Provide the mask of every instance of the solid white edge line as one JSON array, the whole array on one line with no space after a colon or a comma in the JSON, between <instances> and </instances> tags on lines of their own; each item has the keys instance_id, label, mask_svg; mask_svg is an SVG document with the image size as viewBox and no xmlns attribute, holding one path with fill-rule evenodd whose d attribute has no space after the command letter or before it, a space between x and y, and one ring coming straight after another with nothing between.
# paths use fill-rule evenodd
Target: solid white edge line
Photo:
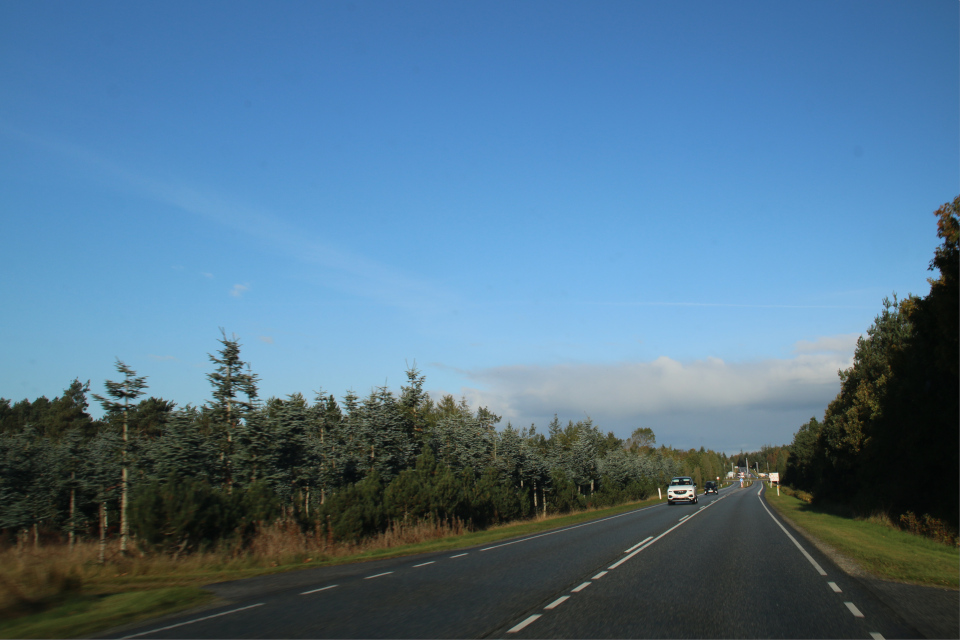
<instances>
[{"instance_id":1,"label":"solid white edge line","mask_svg":"<svg viewBox=\"0 0 960 640\"><path fill-rule=\"evenodd\" d=\"M577 593L581 591L591 584L591 583L592 582L588 581L581 584L577 587L573 589L572 590L573 593Z\"/></svg>"},{"instance_id":2,"label":"solid white edge line","mask_svg":"<svg viewBox=\"0 0 960 640\"><path fill-rule=\"evenodd\" d=\"M836 593L841 593L842 591L836 583L831 581L827 583L830 588Z\"/></svg>"},{"instance_id":3,"label":"solid white edge line","mask_svg":"<svg viewBox=\"0 0 960 640\"><path fill-rule=\"evenodd\" d=\"M191 620L161 628L130 635L123 638L125 640L128 638L135 638L141 636L157 633L168 630L210 619L261 606L266 603L258 603L256 604L247 606Z\"/></svg>"},{"instance_id":4,"label":"solid white edge line","mask_svg":"<svg viewBox=\"0 0 960 640\"><path fill-rule=\"evenodd\" d=\"M545 610L551 610L555 608L570 598L570 595L564 595L559 598L550 604L544 607Z\"/></svg>"},{"instance_id":5,"label":"solid white edge line","mask_svg":"<svg viewBox=\"0 0 960 640\"><path fill-rule=\"evenodd\" d=\"M300 593L300 595L306 595L318 592L323 591L337 587L339 585L330 585L324 587L303 592Z\"/></svg>"},{"instance_id":6,"label":"solid white edge line","mask_svg":"<svg viewBox=\"0 0 960 640\"><path fill-rule=\"evenodd\" d=\"M624 553L629 553L631 552L640 546L652 539L652 536L649 537L624 551Z\"/></svg>"},{"instance_id":7,"label":"solid white edge line","mask_svg":"<svg viewBox=\"0 0 960 640\"><path fill-rule=\"evenodd\" d=\"M394 572L392 571L388 571L390 572L386 572L369 576L368 576L363 579L370 579L379 577L391 574Z\"/></svg>"},{"instance_id":8,"label":"solid white edge line","mask_svg":"<svg viewBox=\"0 0 960 640\"><path fill-rule=\"evenodd\" d=\"M851 602L846 602L844 603L853 615L858 618L863 618L864 614Z\"/></svg>"},{"instance_id":9,"label":"solid white edge line","mask_svg":"<svg viewBox=\"0 0 960 640\"><path fill-rule=\"evenodd\" d=\"M608 573L607 571L602 571L596 575L592 577L592 580L597 580L599 579Z\"/></svg>"},{"instance_id":10,"label":"solid white edge line","mask_svg":"<svg viewBox=\"0 0 960 640\"><path fill-rule=\"evenodd\" d=\"M539 618L543 614L535 614L530 616L522 622L507 631L507 633L514 633L518 632Z\"/></svg>"},{"instance_id":11,"label":"solid white edge line","mask_svg":"<svg viewBox=\"0 0 960 640\"><path fill-rule=\"evenodd\" d=\"M428 562L422 563L417 565L413 565L414 568L425 566L431 564L432 564L436 561L430 561Z\"/></svg>"},{"instance_id":12,"label":"solid white edge line","mask_svg":"<svg viewBox=\"0 0 960 640\"><path fill-rule=\"evenodd\" d=\"M800 544L773 515L763 502L762 496L758 494L761 505L768 514L781 529L795 545L818 572L822 576L826 576L827 574L822 568Z\"/></svg>"},{"instance_id":13,"label":"solid white edge line","mask_svg":"<svg viewBox=\"0 0 960 640\"><path fill-rule=\"evenodd\" d=\"M453 558L463 557L462 556L468 555L468 553L463 553L452 556L450 556L451 560Z\"/></svg>"}]
</instances>

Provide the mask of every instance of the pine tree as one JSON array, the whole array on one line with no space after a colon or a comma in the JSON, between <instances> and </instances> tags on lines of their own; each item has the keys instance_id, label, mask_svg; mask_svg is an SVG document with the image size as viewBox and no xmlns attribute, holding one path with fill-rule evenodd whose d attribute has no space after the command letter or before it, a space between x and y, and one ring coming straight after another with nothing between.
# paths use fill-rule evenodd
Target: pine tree
<instances>
[{"instance_id":1,"label":"pine tree","mask_svg":"<svg viewBox=\"0 0 960 640\"><path fill-rule=\"evenodd\" d=\"M213 400L208 405L214 425L224 433L223 446L221 458L225 478L230 492L233 482L231 465L234 454L233 447L234 435L238 426L248 413L254 409L257 396L257 387L258 377L249 370L249 366L240 359L240 343L235 335L229 340L221 327L222 338L218 341L223 345L217 356L209 355L209 360L217 366L217 370L207 376L213 387ZM247 397L246 401L238 399L240 393Z\"/></svg>"},{"instance_id":2,"label":"pine tree","mask_svg":"<svg viewBox=\"0 0 960 640\"><path fill-rule=\"evenodd\" d=\"M122 442L121 462L122 468L121 474L120 533L121 538L120 547L121 555L127 555L129 526L128 521L129 470L128 449L129 437L128 432L129 422L130 402L143 394L146 387L146 377L137 377L135 372L117 358L116 370L124 375L124 380L117 382L108 380L105 382L108 398L96 394L92 395L108 413L118 413L122 415Z\"/></svg>"}]
</instances>

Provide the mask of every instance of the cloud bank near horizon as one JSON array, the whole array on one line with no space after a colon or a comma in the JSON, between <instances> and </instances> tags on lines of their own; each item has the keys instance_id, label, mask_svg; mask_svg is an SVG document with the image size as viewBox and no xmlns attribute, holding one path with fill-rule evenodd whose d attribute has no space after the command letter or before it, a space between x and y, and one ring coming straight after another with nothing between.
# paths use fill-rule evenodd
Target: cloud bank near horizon
<instances>
[{"instance_id":1,"label":"cloud bank near horizon","mask_svg":"<svg viewBox=\"0 0 960 640\"><path fill-rule=\"evenodd\" d=\"M589 417L603 429L625 439L635 427L653 427L660 443L685 448L702 446L724 451L757 449L763 444L789 444L796 429L813 415L821 414L839 390L838 370L850 368L858 334L847 334L794 343L793 357L749 362L729 362L713 357L684 363L664 356L648 362L624 362L605 364L517 365L462 371L475 384L462 387L460 392L474 407L486 406L518 428L534 423L542 432L555 413L564 422Z\"/></svg>"}]
</instances>

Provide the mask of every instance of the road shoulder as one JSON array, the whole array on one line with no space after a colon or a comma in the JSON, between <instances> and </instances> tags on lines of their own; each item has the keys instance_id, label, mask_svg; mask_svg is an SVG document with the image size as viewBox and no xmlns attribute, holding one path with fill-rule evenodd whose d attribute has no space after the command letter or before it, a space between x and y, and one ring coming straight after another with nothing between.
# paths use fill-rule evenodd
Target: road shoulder
<instances>
[{"instance_id":1,"label":"road shoulder","mask_svg":"<svg viewBox=\"0 0 960 640\"><path fill-rule=\"evenodd\" d=\"M866 571L854 561L807 531L777 509L777 516L822 553L827 556L845 573L856 580L926 638L960 638L960 591L945 588L901 583L880 579Z\"/></svg>"}]
</instances>

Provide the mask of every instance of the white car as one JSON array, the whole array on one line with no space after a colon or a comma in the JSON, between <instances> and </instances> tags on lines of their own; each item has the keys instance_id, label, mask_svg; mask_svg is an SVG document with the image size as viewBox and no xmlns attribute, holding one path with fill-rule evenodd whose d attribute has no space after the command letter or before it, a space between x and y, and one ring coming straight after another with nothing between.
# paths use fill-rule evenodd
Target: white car
<instances>
[{"instance_id":1,"label":"white car","mask_svg":"<svg viewBox=\"0 0 960 640\"><path fill-rule=\"evenodd\" d=\"M696 504L698 500L696 485L691 477L674 477L671 481L667 491L668 504L672 505L679 501L686 501L692 504Z\"/></svg>"}]
</instances>

